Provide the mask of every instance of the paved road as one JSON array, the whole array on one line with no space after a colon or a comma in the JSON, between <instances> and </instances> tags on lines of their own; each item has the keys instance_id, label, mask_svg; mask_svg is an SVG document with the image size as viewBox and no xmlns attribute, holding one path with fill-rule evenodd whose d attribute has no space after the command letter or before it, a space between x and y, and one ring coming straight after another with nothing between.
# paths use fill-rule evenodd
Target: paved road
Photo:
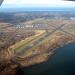
<instances>
[{"instance_id":1,"label":"paved road","mask_svg":"<svg viewBox=\"0 0 75 75\"><path fill-rule=\"evenodd\" d=\"M72 34L68 32L63 30L63 29L60 30L67 34L72 35L70 36L75 37L75 35Z\"/></svg>"},{"instance_id":2,"label":"paved road","mask_svg":"<svg viewBox=\"0 0 75 75\"><path fill-rule=\"evenodd\" d=\"M24 53L28 50L29 50L35 46L37 46L41 41L41 44L43 40L44 40L49 36L58 30L62 28L65 24L62 24L62 25L57 28L55 28L52 32L48 32L48 30L45 35L39 37L26 45L25 48L16 52L16 56L20 56L18 57L23 56Z\"/></svg>"}]
</instances>

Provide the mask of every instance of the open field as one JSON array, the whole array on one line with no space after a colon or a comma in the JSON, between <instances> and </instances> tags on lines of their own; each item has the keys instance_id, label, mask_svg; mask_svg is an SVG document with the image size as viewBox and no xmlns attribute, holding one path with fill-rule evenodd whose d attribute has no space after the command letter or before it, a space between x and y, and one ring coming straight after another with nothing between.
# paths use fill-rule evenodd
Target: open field
<instances>
[{"instance_id":1,"label":"open field","mask_svg":"<svg viewBox=\"0 0 75 75\"><path fill-rule=\"evenodd\" d=\"M36 64L40 62L40 63L45 61L49 59L47 58L54 53L53 52L56 48L61 47L63 47L65 42L65 44L71 43L72 39L73 40L75 39L73 38L69 35L67 35L63 32L58 31L56 32L50 36L46 38L46 39L41 42L41 44L39 44L39 45L34 47L31 49L25 52L24 55L21 56L16 58L16 62L18 62L22 65L20 66L26 66L31 65L35 63L36 63ZM36 60L37 57L38 60ZM66 35L66 36L65 37L65 35ZM58 43L58 41L59 41L59 42ZM39 56L41 57L38 57ZM25 62L27 63L24 63Z\"/></svg>"},{"instance_id":2,"label":"open field","mask_svg":"<svg viewBox=\"0 0 75 75\"><path fill-rule=\"evenodd\" d=\"M62 29L67 32L68 32L73 35L75 36L75 21L66 21L68 22Z\"/></svg>"},{"instance_id":3,"label":"open field","mask_svg":"<svg viewBox=\"0 0 75 75\"><path fill-rule=\"evenodd\" d=\"M11 46L7 49L15 51L16 53L16 50L20 50L24 48L25 46L26 45L40 36L46 32L43 30L35 30L35 35L33 36L28 37L24 39L19 42L18 42L14 45Z\"/></svg>"}]
</instances>

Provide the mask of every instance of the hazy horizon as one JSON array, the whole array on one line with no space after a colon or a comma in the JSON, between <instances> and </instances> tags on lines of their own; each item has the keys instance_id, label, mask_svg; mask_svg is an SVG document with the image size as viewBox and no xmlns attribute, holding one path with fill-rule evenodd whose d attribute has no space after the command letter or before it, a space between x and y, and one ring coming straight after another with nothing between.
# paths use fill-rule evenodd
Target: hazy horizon
<instances>
[{"instance_id":1,"label":"hazy horizon","mask_svg":"<svg viewBox=\"0 0 75 75\"><path fill-rule=\"evenodd\" d=\"M59 11L57 10L61 11L65 10L66 11L74 10L75 8L75 2L68 1L56 0L30 0L32 1L26 0L21 0L23 1L19 0L4 0L4 1L0 8L0 12L9 12L9 11L13 12L14 10L14 12L19 11Z\"/></svg>"}]
</instances>

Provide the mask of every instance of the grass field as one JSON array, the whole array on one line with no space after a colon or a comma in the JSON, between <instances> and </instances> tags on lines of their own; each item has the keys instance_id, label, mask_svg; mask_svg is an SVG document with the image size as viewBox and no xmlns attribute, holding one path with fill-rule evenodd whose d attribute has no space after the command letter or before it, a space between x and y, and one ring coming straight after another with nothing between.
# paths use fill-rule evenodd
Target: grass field
<instances>
[{"instance_id":1,"label":"grass field","mask_svg":"<svg viewBox=\"0 0 75 75\"><path fill-rule=\"evenodd\" d=\"M45 30L35 30L35 35L33 36L29 36L31 37L25 38L25 39L20 41L13 45L8 48L10 50L15 50L13 51L19 50L24 48L25 46L26 45L32 41L37 38L44 33L45 33Z\"/></svg>"}]
</instances>

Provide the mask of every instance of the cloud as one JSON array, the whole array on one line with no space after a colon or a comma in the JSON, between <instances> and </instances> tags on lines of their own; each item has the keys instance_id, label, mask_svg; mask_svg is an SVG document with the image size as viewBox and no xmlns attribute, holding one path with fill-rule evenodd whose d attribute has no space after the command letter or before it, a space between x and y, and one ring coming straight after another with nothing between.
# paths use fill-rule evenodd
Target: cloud
<instances>
[{"instance_id":1,"label":"cloud","mask_svg":"<svg viewBox=\"0 0 75 75\"><path fill-rule=\"evenodd\" d=\"M71 7L75 6L75 3L73 2L68 1L56 0L4 0L2 7L3 5L3 7L6 6L10 5L11 8L11 6L13 7L17 6L16 7L20 6L18 7L23 6L32 6L30 7L35 6L47 6L45 7L49 6L47 7L52 6L61 7L59 6L66 7L71 6Z\"/></svg>"},{"instance_id":2,"label":"cloud","mask_svg":"<svg viewBox=\"0 0 75 75\"><path fill-rule=\"evenodd\" d=\"M5 0L4 3L5 4L48 4L53 3L61 0Z\"/></svg>"}]
</instances>

